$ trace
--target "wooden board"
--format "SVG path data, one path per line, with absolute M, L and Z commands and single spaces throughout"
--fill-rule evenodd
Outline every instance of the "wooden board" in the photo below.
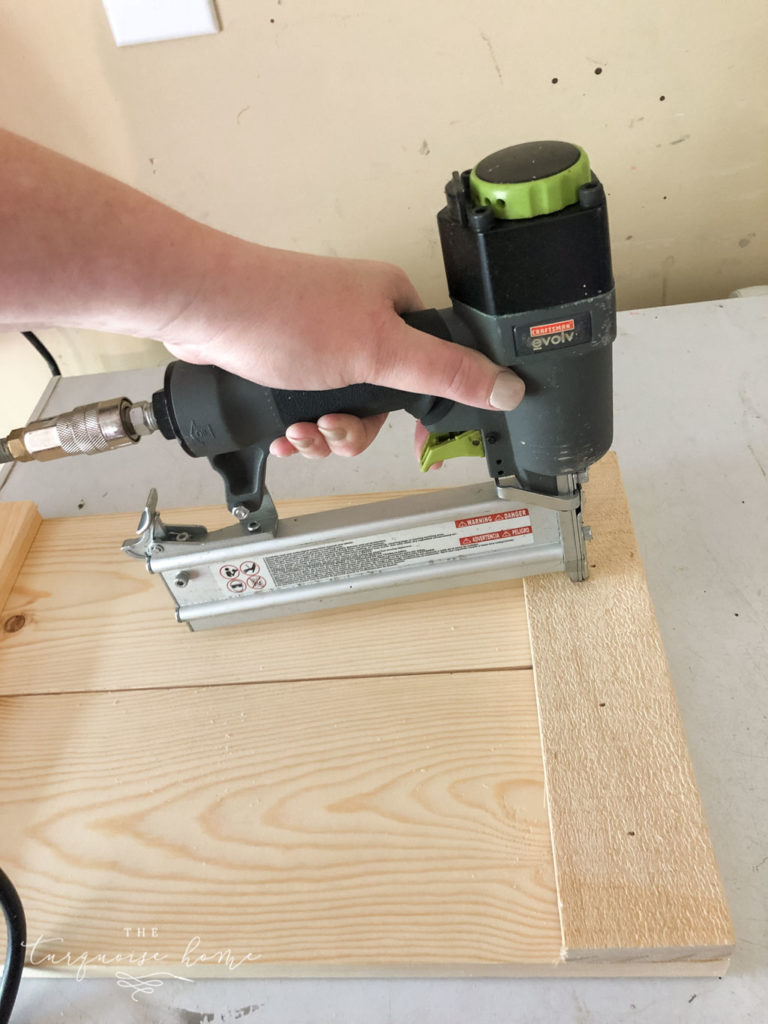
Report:
M 17 502 L 8 504 L 0 504 L 0 611 L 5 607 L 10 593 L 27 556 L 33 540 L 39 528 L 41 519 L 33 502 Z M 11 628 L 5 632 L 13 632 L 20 623 L 11 623 Z
M 175 621 L 170 598 L 160 580 L 148 574 L 142 561 L 129 558 L 120 551 L 121 540 L 135 534 L 136 515 L 109 515 L 43 521 L 38 540 L 27 557 L 6 607 L 6 613 L 24 617 L 25 627 L 2 639 L 2 673 L 14 679 L 13 693 L 36 693 L 168 686 L 207 685 L 415 672 L 490 669 L 500 666 L 531 667 L 531 657 L 521 580 L 493 588 L 441 592 L 439 603 L 418 597 L 380 603 L 373 615 L 369 605 L 305 617 L 299 629 L 293 617 L 248 626 L 193 634 Z M 283 503 L 280 514 L 291 515 L 373 499 L 369 496 Z M 207 525 L 222 525 L 221 509 L 168 512 L 167 521 L 205 520 Z M 489 638 L 479 647 L 477 636 Z
M 588 585 L 575 587 L 563 576 L 541 576 L 524 581 L 538 699 L 564 948 L 569 959 L 665 959 L 684 947 L 694 956 L 725 955 L 733 942 L 731 924 L 690 761 L 678 709 L 617 466 L 602 465 L 594 473 L 600 496 L 589 494 L 585 508 L 586 519 L 594 524 L 594 541 L 589 547 L 591 578 Z
M 692 775 L 614 459 L 595 468 L 589 493 L 593 578 L 579 587 L 558 576 L 525 581 L 535 660 L 535 686 L 522 586 L 490 586 L 195 635 L 175 623 L 165 588 L 117 550 L 134 523 L 121 516 L 44 522 L 6 603 L 1 619 L 24 616 L 23 628 L 0 633 L 0 861 L 15 879 L 29 910 L 32 964 L 72 972 L 89 955 L 88 974 L 139 958 L 181 974 L 496 974 L 722 974 L 732 940 L 729 918 Z
M 291 683 L 268 687 L 240 686 L 198 689 L 20 698 L 3 715 L 14 765 L 13 798 L 3 792 L 3 854 L 21 885 L 56 876 L 66 864 L 66 880 L 34 901 L 35 932 L 57 937 L 65 929 L 67 948 L 125 953 L 137 945 L 122 929 L 135 923 L 157 927 L 160 941 L 150 945 L 180 961 L 187 944 L 198 934 L 204 951 L 232 948 L 235 957 L 258 956 L 260 964 L 430 964 L 557 961 L 560 938 L 532 674 L 493 672 Z M 40 778 L 56 780 L 41 792 Z M 158 762 L 158 737 L 166 749 Z

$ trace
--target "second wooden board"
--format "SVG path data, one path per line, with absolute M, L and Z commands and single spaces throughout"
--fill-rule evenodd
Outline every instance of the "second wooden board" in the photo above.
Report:
M 235 961 L 266 972 L 284 965 L 373 967 L 556 963 L 561 943 L 532 674 L 523 671 L 399 677 L 101 694 L 10 698 L 3 702 L 4 758 L 15 766 L 0 791 L 0 831 L 4 864 L 27 896 L 31 938 L 44 937 L 33 954 L 40 965 L 47 953 L 114 957 L 143 949 L 130 925 L 145 921 L 159 932 L 147 948 L 181 967 L 191 943 L 201 952 L 229 949 Z

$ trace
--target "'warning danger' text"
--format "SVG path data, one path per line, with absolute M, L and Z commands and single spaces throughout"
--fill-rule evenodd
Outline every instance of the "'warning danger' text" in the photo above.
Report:
M 511 519 L 529 517 L 529 510 L 524 508 L 497 513 L 491 513 L 481 516 L 456 520 L 455 523 L 456 528 L 461 529 L 489 523 L 493 523 Z

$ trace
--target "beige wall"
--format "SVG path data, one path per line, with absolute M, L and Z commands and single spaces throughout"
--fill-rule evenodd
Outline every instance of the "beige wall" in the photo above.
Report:
M 99 0 L 0 0 L 0 123 L 115 175 L 219 228 L 270 244 L 316 252 L 385 258 L 406 266 L 428 304 L 444 304 L 446 297 L 434 221 L 448 174 L 509 143 L 542 137 L 562 137 L 584 144 L 610 195 L 616 276 L 622 308 L 681 302 L 726 295 L 737 286 L 768 282 L 768 7 L 763 0 L 594 0 L 588 5 L 542 0 L 527 5 L 503 0 L 388 0 L 380 4 L 335 0 L 218 0 L 222 34 L 117 50 Z

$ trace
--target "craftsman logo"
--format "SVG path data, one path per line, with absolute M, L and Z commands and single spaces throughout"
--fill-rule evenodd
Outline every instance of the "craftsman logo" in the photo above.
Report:
M 460 538 L 460 545 L 465 546 L 518 537 L 532 534 L 532 528 L 528 526 L 502 530 L 483 534 Z
M 549 335 L 553 335 L 567 331 L 573 331 L 575 326 L 573 319 L 531 327 L 530 331 L 531 337 L 540 337 Z
M 568 344 L 572 342 L 575 336 L 575 328 L 574 319 L 543 325 L 538 325 L 530 328 L 530 337 L 531 347 L 534 352 L 544 349 Z
M 461 529 L 498 522 L 506 520 L 525 517 L 529 517 L 529 510 L 524 508 L 497 513 L 490 513 L 482 516 L 478 516 L 470 518 L 455 520 L 455 524 L 456 528 Z
M 563 319 L 531 325 L 519 325 L 514 328 L 515 346 L 518 355 L 553 351 L 563 348 L 591 343 L 592 339 L 591 318 L 589 313 L 581 313 Z

